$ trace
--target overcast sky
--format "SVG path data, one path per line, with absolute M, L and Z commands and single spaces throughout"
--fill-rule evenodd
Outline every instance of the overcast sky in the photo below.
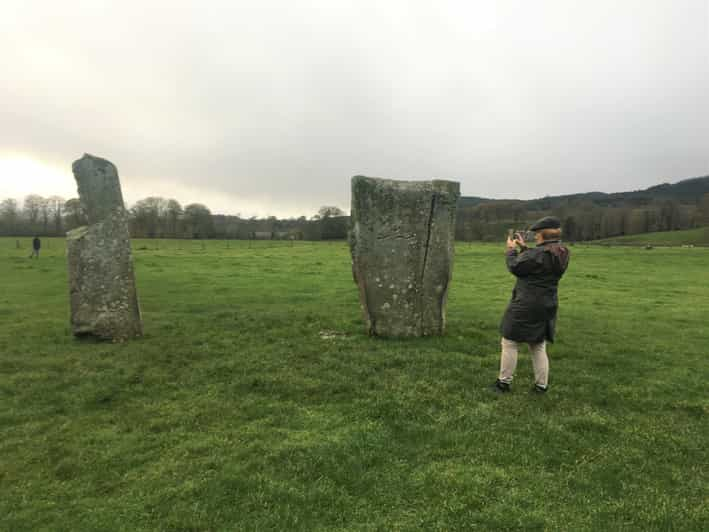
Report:
M 22 197 L 30 192 L 76 196 L 70 163 L 86 152 L 108 158 L 118 166 L 125 198 L 130 202 L 152 194 L 178 198 L 182 203 L 203 202 L 216 212 L 284 216 L 313 214 L 321 204 L 349 209 L 351 176 L 356 174 L 400 178 L 460 180 L 463 194 L 502 198 L 527 198 L 593 190 L 622 191 L 709 173 L 709 0 L 536 1 L 262 0 L 247 1 L 3 0 L 0 4 L 0 197 Z

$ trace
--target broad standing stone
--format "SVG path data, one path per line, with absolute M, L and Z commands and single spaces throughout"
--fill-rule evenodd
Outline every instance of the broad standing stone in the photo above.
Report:
M 354 279 L 358 286 L 367 329 L 371 335 L 399 337 L 408 336 L 441 335 L 445 329 L 445 308 L 453 264 L 455 215 L 460 183 L 448 181 L 401 181 L 355 176 L 352 180 L 352 197 L 350 242 Z
M 67 250 L 69 271 L 72 334 L 78 336 L 91 335 L 102 339 L 123 340 L 142 335 L 142 324 L 136 292 L 135 280 L 129 235 L 127 213 L 124 206 L 117 169 L 111 162 L 87 154 L 73 163 L 72 170 L 77 183 L 81 203 L 88 220 L 88 225 L 71 231 L 67 235 Z

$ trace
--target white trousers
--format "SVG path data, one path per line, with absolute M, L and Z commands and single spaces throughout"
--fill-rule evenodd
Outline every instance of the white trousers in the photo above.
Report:
M 512 382 L 516 368 L 518 357 L 519 343 L 502 337 L 501 343 L 502 349 L 500 367 L 499 380 L 508 384 Z M 535 383 L 543 387 L 548 385 L 549 364 L 546 349 L 546 341 L 539 343 L 530 343 L 529 346 L 534 371 Z

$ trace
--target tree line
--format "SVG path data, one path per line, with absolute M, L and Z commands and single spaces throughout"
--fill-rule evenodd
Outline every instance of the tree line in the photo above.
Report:
M 651 232 L 687 229 L 709 225 L 709 191 L 694 199 L 649 198 L 600 203 L 587 195 L 528 201 L 485 200 L 480 198 L 462 198 L 457 211 L 456 239 L 464 241 L 496 241 L 504 237 L 508 229 L 523 229 L 540 217 L 551 214 L 561 218 L 566 241 L 584 241 Z M 216 215 L 204 204 L 193 203 L 183 206 L 176 200 L 159 197 L 148 197 L 137 202 L 128 209 L 131 236 L 140 238 L 253 239 L 325 240 L 346 238 L 350 219 L 338 207 L 322 206 L 314 216 L 283 219 L 271 216 L 265 218 Z M 44 197 L 33 194 L 25 198 L 21 207 L 15 199 L 5 199 L 0 202 L 0 236 L 63 236 L 68 230 L 87 224 L 80 201 L 75 198 L 67 200 L 56 196 Z
M 505 235 L 508 229 L 523 229 L 542 216 L 555 215 L 561 220 L 565 239 L 572 241 L 586 241 L 651 232 L 689 229 L 709 225 L 709 192 L 692 200 L 682 201 L 675 199 L 649 199 L 633 202 L 627 201 L 614 205 L 600 205 L 587 198 L 569 198 L 557 201 L 552 205 L 521 201 L 486 201 L 460 206 L 457 212 L 456 239 L 467 241 L 496 241 Z
M 130 233 L 132 237 L 144 238 L 233 239 L 292 239 L 313 240 L 346 239 L 349 219 L 341 209 L 331 206 L 323 206 L 311 217 L 302 216 L 297 218 L 279 219 L 273 216 L 263 218 L 234 216 L 213 214 L 207 206 L 199 203 L 192 203 L 182 206 L 177 200 L 153 196 L 139 200 L 128 209 Z M 0 201 L 0 236 L 64 236 L 66 232 L 86 224 L 87 220 L 79 198 L 66 200 L 57 196 L 45 197 L 33 194 L 25 197 L 23 204 L 11 198 Z

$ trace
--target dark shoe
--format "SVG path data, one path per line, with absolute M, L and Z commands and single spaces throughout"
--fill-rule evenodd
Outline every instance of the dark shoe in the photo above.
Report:
M 544 387 L 538 384 L 535 384 L 532 390 L 531 389 L 532 393 L 539 394 L 543 394 L 547 392 L 548 390 L 548 386 Z
M 491 388 L 493 392 L 502 394 L 503 393 L 508 393 L 511 391 L 510 384 L 509 384 L 498 379 L 497 379 L 493 385 L 492 384 Z

